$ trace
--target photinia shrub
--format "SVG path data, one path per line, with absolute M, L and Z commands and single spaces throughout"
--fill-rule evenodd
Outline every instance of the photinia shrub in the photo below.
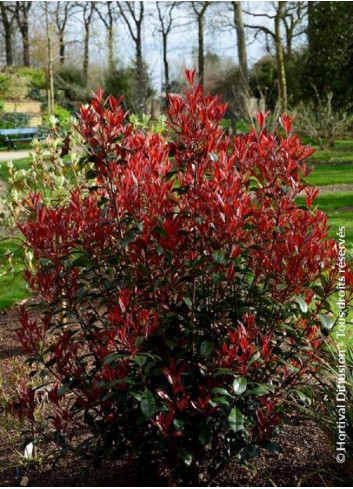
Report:
M 47 207 L 38 193 L 32 193 L 26 201 L 28 217 L 17 222 L 35 259 L 26 274 L 28 285 L 41 302 L 42 318 L 34 321 L 26 308 L 21 309 L 20 339 L 30 357 L 32 372 L 39 373 L 47 390 L 51 409 L 46 421 L 46 434 L 66 447 L 77 448 L 94 458 L 129 455 L 151 466 L 156 462 L 172 472 L 173 482 L 194 483 L 206 460 L 209 474 L 236 453 L 243 460 L 255 454 L 259 446 L 278 449 L 271 441 L 285 417 L 288 402 L 303 397 L 302 390 L 320 371 L 321 345 L 334 321 L 328 300 L 336 289 L 336 245 L 327 236 L 326 216 L 312 204 L 317 192 L 303 181 L 310 171 L 305 160 L 313 153 L 291 131 L 291 118 L 281 116 L 282 132 L 268 133 L 265 128 L 266 114 L 259 114 L 257 128 L 246 135 L 228 138 L 219 127 L 226 107 L 215 97 L 203 94 L 202 87 L 194 84 L 194 71 L 186 71 L 189 87 L 184 96 L 170 96 L 167 136 L 142 131 L 127 123 L 120 99 L 97 92 L 89 105 L 81 108 L 78 126 L 87 153 L 81 164 L 91 165 L 88 183 L 73 190 L 68 203 Z M 30 416 L 36 391 L 29 387 L 19 399 L 20 414 Z M 306 207 L 298 207 L 295 200 L 301 193 L 306 195 Z M 352 275 L 346 271 L 347 283 L 352 283 Z

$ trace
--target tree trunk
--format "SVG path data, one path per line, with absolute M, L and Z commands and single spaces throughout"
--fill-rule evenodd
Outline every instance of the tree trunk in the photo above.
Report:
M 46 23 L 47 44 L 48 66 L 48 83 L 49 87 L 48 88 L 48 112 L 49 116 L 54 114 L 54 89 L 53 72 L 52 57 L 51 34 L 49 27 L 48 10 L 48 3 L 45 3 Z
M 275 20 L 275 38 L 276 54 L 278 74 L 279 88 L 279 94 L 280 110 L 283 114 L 287 109 L 287 88 L 285 66 L 285 62 L 282 42 L 281 35 L 281 23 L 282 15 L 285 4 L 283 1 L 279 1 L 278 3 L 276 15 Z
M 110 69 L 114 67 L 114 54 L 113 37 L 114 39 L 113 27 L 114 26 L 110 25 L 107 31 L 107 36 L 108 36 L 107 40 L 108 52 L 108 64 Z
M 6 65 L 8 66 L 12 66 L 13 64 L 13 60 L 12 41 L 12 37 L 11 26 L 9 30 L 8 31 L 5 27 L 5 41 L 6 61 Z
M 89 26 L 85 26 L 84 50 L 83 63 L 83 72 L 85 83 L 86 85 L 88 81 L 88 75 L 89 55 L 89 45 L 90 31 Z
M 293 34 L 289 34 L 287 38 L 287 42 L 286 43 L 287 46 L 286 51 L 286 56 L 288 60 L 291 59 L 292 55 L 292 39 L 291 35 Z
M 22 30 L 22 34 L 23 54 L 23 65 L 29 67 L 30 65 L 30 54 L 29 47 L 30 49 L 29 39 L 28 20 L 26 20 L 26 21 L 23 25 Z
M 2 3 L 0 4 L 2 21 L 4 28 L 5 45 L 6 61 L 6 65 L 8 66 L 12 66 L 13 62 L 12 39 L 12 23 L 9 19 L 6 10 L 6 6 Z
M 145 102 L 145 85 L 143 64 L 142 49 L 141 26 L 140 24 L 137 29 L 136 46 L 136 70 L 138 90 L 138 111 L 142 113 L 146 111 Z
M 247 114 L 247 102 L 250 93 L 248 75 L 247 53 L 246 50 L 246 40 L 242 14 L 241 1 L 233 1 L 234 22 L 236 31 L 237 41 L 238 58 L 240 73 L 240 78 L 242 101 L 242 110 L 244 115 Z
M 64 33 L 65 32 L 61 31 L 59 33 L 59 54 L 60 66 L 63 66 L 65 63 L 65 46 L 64 37 Z
M 200 85 L 204 85 L 204 18 L 202 14 L 198 18 L 198 69 L 200 81 Z
M 308 6 L 308 18 L 307 33 L 307 37 L 309 49 L 309 54 L 311 51 L 312 45 L 313 25 L 313 17 L 315 13 L 315 6 L 314 2 L 309 1 L 307 2 Z
M 164 83 L 165 87 L 164 86 L 166 96 L 165 99 L 165 103 L 166 107 L 168 104 L 168 94 L 170 90 L 169 73 L 169 65 L 167 55 L 167 34 L 163 33 L 162 35 L 163 45 L 163 55 L 164 73 L 165 79 Z

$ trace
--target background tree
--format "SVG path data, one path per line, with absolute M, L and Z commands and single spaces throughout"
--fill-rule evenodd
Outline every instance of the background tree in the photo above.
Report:
M 69 20 L 73 15 L 77 7 L 76 2 L 62 1 L 53 2 L 54 6 L 51 10 L 51 16 L 56 28 L 57 33 L 59 41 L 59 54 L 60 66 L 64 65 L 66 60 L 65 55 L 66 45 L 65 38 L 65 34 Z
M 83 1 L 76 4 L 80 9 L 82 17 L 82 20 L 84 28 L 84 42 L 83 65 L 83 74 L 87 84 L 88 78 L 89 54 L 90 37 L 91 29 L 91 24 L 95 10 L 95 2 L 91 2 Z
M 244 26 L 241 2 L 238 1 L 225 2 L 230 12 L 230 21 L 228 14 L 226 17 L 226 28 L 230 26 L 234 31 L 235 29 L 237 46 L 237 57 L 239 69 L 235 71 L 235 80 L 238 85 L 241 96 L 240 103 L 240 107 L 239 107 L 243 117 L 248 117 L 248 101 L 250 94 L 249 79 L 247 55 L 246 40 L 246 35 Z M 227 85 L 229 85 L 229 77 Z M 234 88 L 232 90 L 234 93 Z M 237 100 L 238 104 L 239 100 Z
M 1 19 L 3 27 L 3 35 L 5 42 L 6 64 L 8 66 L 12 66 L 13 62 L 13 26 L 15 18 L 12 6 L 13 2 L 2 1 L 0 4 L 0 9 Z
M 332 105 L 336 108 L 352 108 L 353 104 L 353 29 L 351 23 L 346 20 L 353 18 L 353 2 L 332 1 L 326 2 L 312 2 L 309 13 L 308 32 L 309 36 L 308 55 L 306 69 L 306 97 L 315 100 L 316 92 L 323 93 L 332 92 Z
M 116 2 L 122 17 L 126 25 L 132 39 L 135 45 L 136 78 L 138 89 L 138 104 L 140 112 L 145 112 L 146 108 L 146 95 L 145 72 L 142 51 L 142 29 L 145 9 L 144 8 L 144 2 L 120 2 Z
M 29 13 L 32 6 L 33 2 L 18 1 L 14 3 L 13 11 L 21 36 L 22 40 L 23 56 L 23 66 L 30 66 L 30 51 L 29 28 Z
M 198 73 L 201 85 L 204 85 L 205 80 L 204 79 L 204 27 L 205 17 L 206 11 L 210 4 L 210 2 L 206 1 L 202 2 L 198 1 L 196 2 L 192 1 L 191 4 L 191 11 L 193 12 L 195 20 L 197 25 L 198 41 Z
M 293 45 L 295 40 L 306 32 L 307 28 L 304 21 L 307 17 L 308 9 L 308 4 L 312 2 L 302 2 L 298 1 L 296 2 L 286 2 L 282 18 L 284 27 L 285 37 L 285 54 L 287 59 L 291 59 L 293 52 Z
M 257 17 L 269 19 L 273 25 L 272 28 L 262 23 L 250 24 L 246 24 L 247 27 L 263 33 L 271 38 L 274 43 L 277 63 L 277 71 L 279 90 L 279 107 L 281 112 L 284 113 L 287 109 L 288 102 L 287 91 L 287 86 L 285 66 L 285 60 L 282 37 L 281 30 L 281 25 L 285 10 L 285 6 L 286 2 L 283 1 L 273 2 L 274 13 L 259 13 L 248 11 L 247 13 L 257 18 Z
M 166 95 L 166 101 L 170 90 L 170 77 L 169 73 L 168 50 L 168 37 L 170 33 L 173 28 L 173 11 L 176 6 L 176 2 L 158 2 L 157 0 L 156 5 L 159 24 L 158 31 L 161 35 L 162 41 L 163 61 L 164 73 L 164 88 Z
M 115 59 L 114 53 L 114 27 L 117 15 L 117 11 L 115 5 L 111 0 L 107 2 L 96 2 L 95 9 L 100 19 L 106 28 L 107 36 L 108 63 L 108 68 L 113 68 Z

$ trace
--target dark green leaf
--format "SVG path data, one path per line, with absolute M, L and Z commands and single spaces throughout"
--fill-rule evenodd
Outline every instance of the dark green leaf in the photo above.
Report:
M 234 407 L 230 412 L 229 417 L 228 415 L 228 420 L 230 428 L 236 433 L 244 428 L 244 418 L 242 414 L 239 410 L 238 408 Z
M 247 385 L 247 380 L 243 377 L 239 377 L 241 378 L 235 378 L 233 384 L 233 389 L 236 395 L 240 395 L 244 393 L 246 391 Z
M 211 342 L 206 340 L 202 342 L 200 346 L 200 352 L 203 356 L 207 357 L 211 355 L 212 352 L 213 354 L 214 348 L 214 344 Z
M 156 408 L 155 398 L 154 397 L 152 393 L 146 388 L 141 398 L 141 410 L 145 417 L 149 419 L 151 418 Z

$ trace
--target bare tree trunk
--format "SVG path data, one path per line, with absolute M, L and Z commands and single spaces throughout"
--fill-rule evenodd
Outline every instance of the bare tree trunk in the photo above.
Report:
M 241 90 L 242 100 L 242 110 L 243 114 L 247 114 L 248 100 L 250 92 L 249 86 L 248 71 L 247 55 L 246 48 L 246 40 L 244 27 L 242 15 L 242 9 L 240 1 L 233 1 L 234 24 L 235 26 L 237 39 L 238 61 L 239 61 Z
M 312 43 L 313 29 L 313 17 L 315 13 L 315 6 L 313 2 L 309 1 L 307 2 L 308 8 L 308 18 L 307 33 L 307 37 L 309 48 L 309 52 L 311 52 Z
M 205 14 L 210 2 L 199 2 L 191 2 L 191 6 L 195 15 L 196 20 L 198 28 L 198 72 L 201 85 L 204 85 L 204 25 L 204 20 Z M 202 7 L 199 10 L 198 7 Z
M 281 35 L 281 23 L 283 11 L 285 5 L 285 1 L 279 1 L 278 4 L 275 19 L 275 37 L 276 55 L 278 71 L 279 93 L 280 110 L 283 114 L 287 109 L 287 88 L 285 67 L 285 63 L 284 54 Z
M 116 17 L 116 9 L 113 2 L 109 1 L 105 2 L 106 10 L 102 12 L 101 6 L 101 2 L 97 2 L 95 9 L 100 19 L 103 23 L 106 29 L 107 38 L 108 60 L 108 68 L 111 69 L 114 67 L 114 25 Z
M 163 58 L 164 76 L 165 103 L 165 107 L 169 106 L 168 105 L 168 95 L 170 91 L 169 65 L 168 58 L 168 37 L 170 33 L 173 28 L 173 17 L 172 13 L 178 2 L 165 2 L 165 8 L 160 7 L 162 2 L 156 2 L 156 5 L 160 27 L 159 32 L 161 33 Z
M 23 53 L 23 66 L 30 66 L 30 53 L 29 30 L 29 11 L 32 5 L 32 2 L 16 2 L 15 9 L 15 15 L 16 19 L 21 35 L 22 39 Z
M 144 2 L 136 2 L 139 6 L 138 12 L 135 8 L 135 2 L 116 2 L 121 15 L 130 33 L 131 37 L 135 44 L 136 60 L 135 58 L 137 91 L 137 112 L 146 112 L 146 94 L 147 90 L 146 83 L 144 65 L 142 51 L 142 29 L 144 17 Z
M 5 45 L 6 61 L 6 66 L 13 66 L 13 61 L 12 38 L 12 18 L 10 21 L 9 16 L 10 13 L 7 9 L 6 2 L 0 2 L 0 9 L 2 21 L 4 28 Z
M 83 22 L 85 34 L 84 39 L 84 43 L 83 66 L 83 73 L 85 82 L 87 85 L 88 79 L 89 55 L 90 32 L 91 24 L 94 12 L 96 9 L 96 2 L 82 2 L 80 5 L 82 9 Z
M 85 83 L 87 83 L 88 77 L 89 55 L 89 48 L 90 30 L 90 26 L 85 24 L 84 50 L 83 61 L 83 73 L 85 81 Z
M 29 67 L 30 65 L 30 50 L 29 52 L 30 47 L 28 31 L 28 26 L 26 26 L 22 35 L 23 41 L 23 65 Z
M 203 15 L 199 17 L 198 22 L 198 69 L 200 81 L 201 85 L 204 85 L 204 20 Z
M 142 48 L 142 43 L 141 30 L 140 27 L 137 31 L 136 44 L 136 69 L 138 89 L 138 108 L 140 112 L 145 112 L 146 108 L 145 103 L 146 103 L 145 90 L 144 67 L 143 65 Z
M 49 27 L 48 8 L 48 4 L 49 3 L 45 2 L 46 24 L 47 43 L 48 65 L 48 86 L 49 84 L 48 93 L 48 112 L 49 116 L 54 114 L 54 79 L 53 75 L 52 56 L 51 39 L 51 35 Z
M 111 25 L 108 30 L 107 32 L 108 36 L 107 44 L 108 46 L 108 64 L 111 69 L 114 65 L 114 52 L 113 39 L 114 35 L 113 30 L 113 26 Z
M 65 63 L 65 47 L 64 36 L 64 32 L 59 32 L 59 54 L 60 66 L 63 66 Z
M 164 75 L 164 81 L 166 97 L 166 102 L 168 99 L 168 94 L 170 90 L 169 71 L 169 66 L 167 54 L 167 36 L 166 34 L 162 34 L 162 41 L 163 55 Z

